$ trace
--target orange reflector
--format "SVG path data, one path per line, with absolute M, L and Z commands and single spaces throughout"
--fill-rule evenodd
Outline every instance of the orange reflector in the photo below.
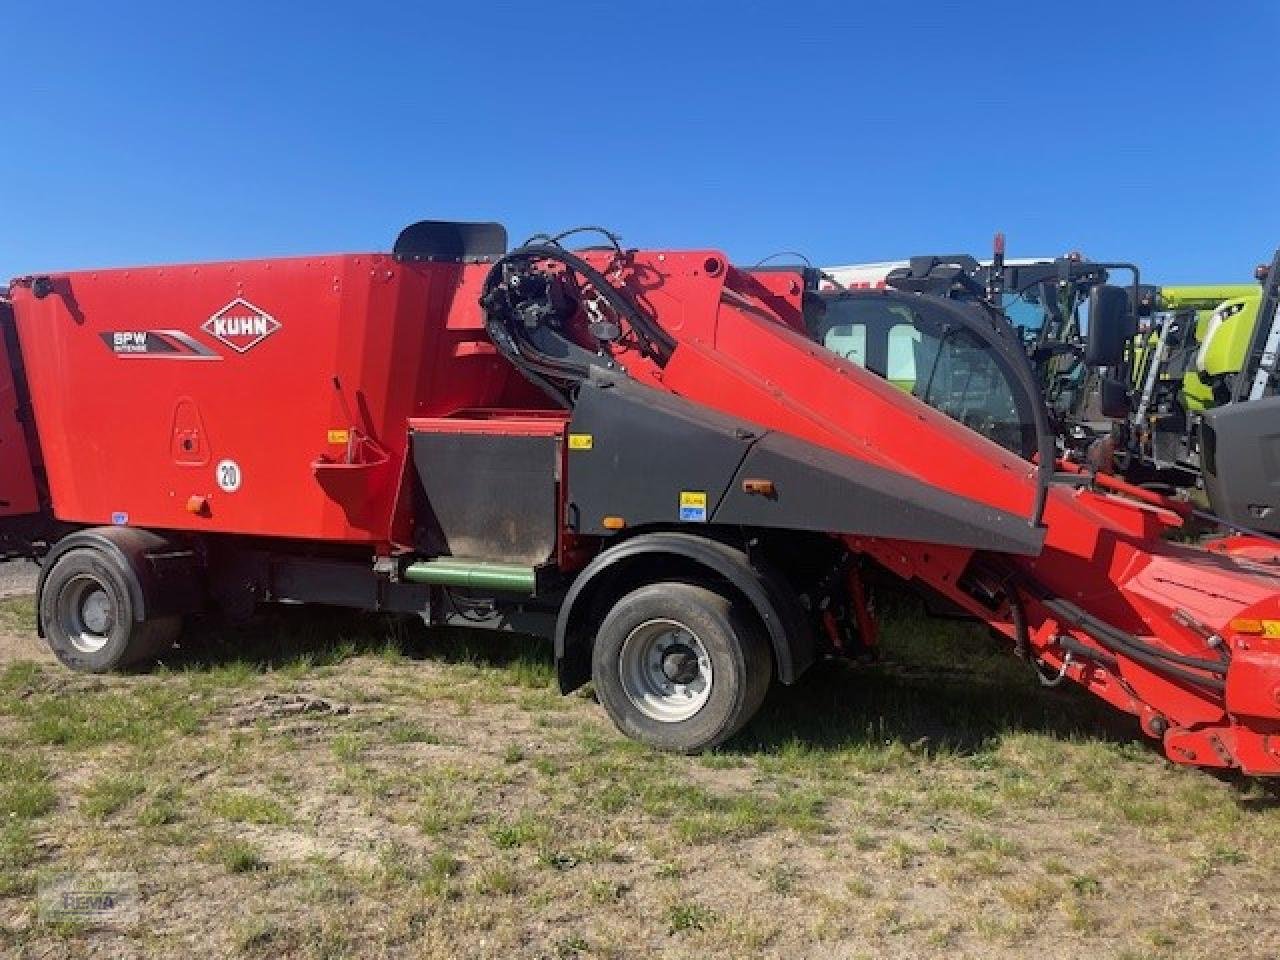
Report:
M 206 496 L 194 495 L 188 498 L 186 505 L 186 509 L 190 514 L 199 515 L 205 514 L 208 510 L 209 498 Z
M 624 528 L 626 524 L 624 518 L 616 516 L 607 516 L 602 519 L 602 525 L 605 529 L 614 530 L 619 530 Z
M 1241 634 L 1262 634 L 1264 631 L 1264 626 L 1262 621 L 1257 619 L 1232 619 L 1228 625 L 1229 629 L 1233 632 Z
M 766 479 L 747 478 L 743 480 L 742 487 L 745 494 L 759 495 L 771 498 L 776 496 L 776 489 L 773 481 Z

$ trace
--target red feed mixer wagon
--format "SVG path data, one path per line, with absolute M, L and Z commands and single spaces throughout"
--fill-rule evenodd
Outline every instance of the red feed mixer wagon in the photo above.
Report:
M 546 236 L 509 253 L 501 226 L 423 221 L 402 231 L 392 252 L 45 274 L 14 279 L 0 305 L 0 515 L 5 552 L 40 557 L 39 630 L 70 668 L 102 672 L 162 654 L 188 614 L 244 616 L 262 602 L 305 602 L 420 614 L 425 620 L 551 635 L 562 690 L 590 681 L 621 731 L 660 748 L 693 751 L 719 744 L 752 717 L 773 678 L 790 685 L 820 656 L 861 654 L 876 643 L 864 583 L 868 573 L 894 576 L 1003 632 L 1048 682 L 1073 681 L 1134 716 L 1175 762 L 1280 774 L 1280 570 L 1272 541 L 1239 535 L 1194 548 L 1165 538 L 1183 522 L 1176 504 L 1110 479 L 1058 472 L 1036 382 L 1006 322 L 983 306 L 936 298 L 933 305 L 1013 396 L 1029 446 L 1022 456 L 814 343 L 805 334 L 803 272 L 740 270 L 715 251 L 624 250 L 617 242 L 574 252 Z

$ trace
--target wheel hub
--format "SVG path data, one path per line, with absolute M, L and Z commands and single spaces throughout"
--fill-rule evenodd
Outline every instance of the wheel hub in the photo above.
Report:
M 709 699 L 713 682 L 711 659 L 700 638 L 686 624 L 664 618 L 647 621 L 634 628 L 623 644 L 619 659 L 619 673 L 624 692 L 639 711 L 654 720 L 666 723 L 684 722 L 698 713 Z
M 105 585 L 92 575 L 81 574 L 74 577 L 63 586 L 59 593 L 57 601 L 57 618 L 71 645 L 80 653 L 96 653 L 107 645 L 116 626 L 117 612 L 111 595 Z
M 89 593 L 82 602 L 81 617 L 86 629 L 95 634 L 104 635 L 110 632 L 112 625 L 112 617 L 110 600 L 104 591 L 99 589 Z
M 667 649 L 663 655 L 661 666 L 663 674 L 672 684 L 688 685 L 697 678 L 699 670 L 697 655 L 692 648 L 682 643 L 677 642 Z

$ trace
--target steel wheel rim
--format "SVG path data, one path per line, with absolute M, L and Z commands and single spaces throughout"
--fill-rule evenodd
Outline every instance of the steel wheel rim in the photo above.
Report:
M 678 723 L 692 718 L 704 707 L 710 696 L 714 680 L 710 657 L 700 638 L 686 625 L 675 620 L 658 618 L 647 621 L 634 628 L 623 642 L 619 656 L 619 675 L 623 691 L 634 706 L 646 717 L 664 723 Z
M 64 586 L 59 597 L 59 621 L 71 644 L 78 652 L 90 654 L 98 652 L 109 642 L 111 632 L 115 624 L 116 614 L 110 595 L 104 585 L 91 576 L 81 574 L 75 577 Z

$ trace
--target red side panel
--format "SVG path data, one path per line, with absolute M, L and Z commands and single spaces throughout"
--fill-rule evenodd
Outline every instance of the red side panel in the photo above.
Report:
M 10 356 L 6 338 L 0 335 L 0 517 L 18 516 L 36 513 L 39 509 L 39 501 L 27 437 L 22 424 L 18 418 L 18 398 L 14 377 L 14 362 L 18 358 Z M 8 318 L 0 314 L 0 321 L 9 322 Z
M 53 293 L 38 300 L 27 287 L 15 288 L 15 311 L 56 517 L 67 521 L 378 544 L 393 542 L 392 514 L 405 463 L 409 417 L 446 415 L 458 409 L 500 406 L 528 386 L 488 343 L 476 303 L 484 271 L 445 263 L 402 264 L 383 254 L 296 258 L 54 275 Z

